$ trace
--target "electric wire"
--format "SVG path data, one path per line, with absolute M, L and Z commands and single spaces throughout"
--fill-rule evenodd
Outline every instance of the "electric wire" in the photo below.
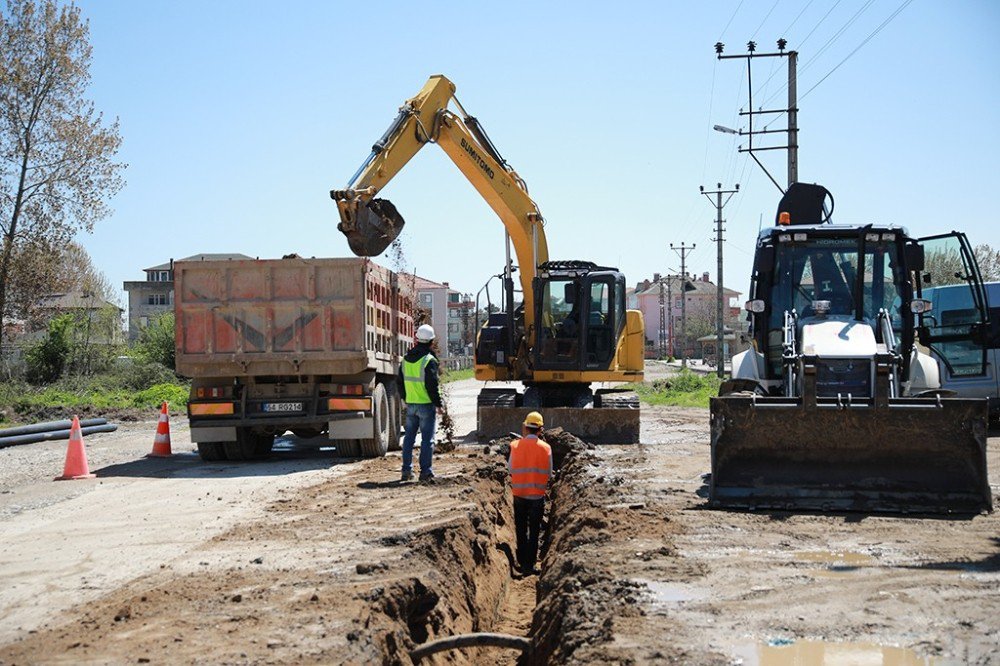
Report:
M 740 0 L 736 8 L 731 16 L 727 22 L 718 40 L 717 41 L 721 42 L 725 36 L 726 32 L 737 14 L 742 6 L 744 0 Z
M 754 40 L 766 21 L 770 16 L 778 4 L 779 4 L 780 0 L 775 0 L 775 1 L 756 29 L 753 33 L 750 39 L 752 41 Z
M 913 1 L 914 0 L 904 0 L 904 2 L 885 20 L 842 60 L 836 65 L 803 94 L 801 98 L 803 99 L 838 69 L 842 65 L 873 38 Z

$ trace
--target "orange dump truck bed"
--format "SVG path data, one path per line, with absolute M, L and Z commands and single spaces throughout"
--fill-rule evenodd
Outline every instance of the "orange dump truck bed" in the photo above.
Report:
M 176 262 L 175 267 L 176 371 L 193 379 L 188 408 L 192 438 L 205 460 L 258 458 L 268 454 L 275 438 L 289 430 L 304 439 L 326 434 L 344 456 L 379 456 L 398 442 L 400 399 L 395 377 L 401 358 L 413 341 L 412 297 L 393 272 L 362 258 L 308 259 L 294 257 L 280 260 L 223 260 Z

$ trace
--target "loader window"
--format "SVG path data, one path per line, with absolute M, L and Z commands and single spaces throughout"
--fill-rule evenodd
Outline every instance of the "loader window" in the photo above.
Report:
M 859 239 L 854 235 L 841 238 L 815 238 L 806 242 L 778 244 L 776 267 L 771 296 L 772 305 L 768 325 L 768 356 L 772 372 L 779 373 L 781 368 L 781 348 L 785 312 L 794 309 L 801 320 L 816 315 L 811 304 L 820 299 L 830 302 L 829 316 L 855 317 L 857 298 L 863 299 L 863 315 L 867 323 L 874 326 L 880 309 L 888 309 L 897 333 L 902 332 L 900 284 L 903 280 L 898 259 L 897 244 L 893 241 L 865 242 L 863 294 L 856 294 L 859 263 Z
M 924 252 L 924 269 L 919 281 L 923 297 L 933 302 L 931 311 L 920 316 L 921 334 L 920 339 L 944 365 L 951 376 L 973 376 L 985 373 L 986 349 L 977 335 L 986 319 L 986 300 L 979 274 L 967 242 L 961 233 L 920 239 Z

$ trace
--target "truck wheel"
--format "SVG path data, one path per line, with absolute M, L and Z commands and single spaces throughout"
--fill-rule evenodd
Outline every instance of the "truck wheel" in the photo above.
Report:
M 272 451 L 275 438 L 274 434 L 257 433 L 253 436 L 254 440 L 254 450 L 253 455 L 254 459 L 264 459 L 269 457 Z
M 360 440 L 356 439 L 342 439 L 340 440 L 335 440 L 334 444 L 336 451 L 336 456 L 340 458 L 356 458 L 361 457 L 361 453 Z
M 401 432 L 403 420 L 402 409 L 402 402 L 400 398 L 398 389 L 394 382 L 386 385 L 386 389 L 389 401 L 389 407 L 390 427 L 387 451 L 397 451 L 401 450 Z
M 372 397 L 374 424 L 374 437 L 360 440 L 361 453 L 363 457 L 368 458 L 384 457 L 388 449 L 391 429 L 391 420 L 388 396 L 384 385 L 380 383 L 375 386 Z
M 224 442 L 223 444 L 226 456 L 230 461 L 236 461 L 253 460 L 256 456 L 257 437 L 250 427 L 236 427 L 236 440 Z
M 226 461 L 226 453 L 222 442 L 198 442 L 197 446 L 200 458 L 206 462 Z

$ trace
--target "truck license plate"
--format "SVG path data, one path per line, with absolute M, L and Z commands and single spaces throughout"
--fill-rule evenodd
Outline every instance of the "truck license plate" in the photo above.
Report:
M 279 403 L 275 402 L 273 403 L 263 403 L 262 408 L 264 412 L 294 412 L 303 411 L 303 402 L 281 402 Z

